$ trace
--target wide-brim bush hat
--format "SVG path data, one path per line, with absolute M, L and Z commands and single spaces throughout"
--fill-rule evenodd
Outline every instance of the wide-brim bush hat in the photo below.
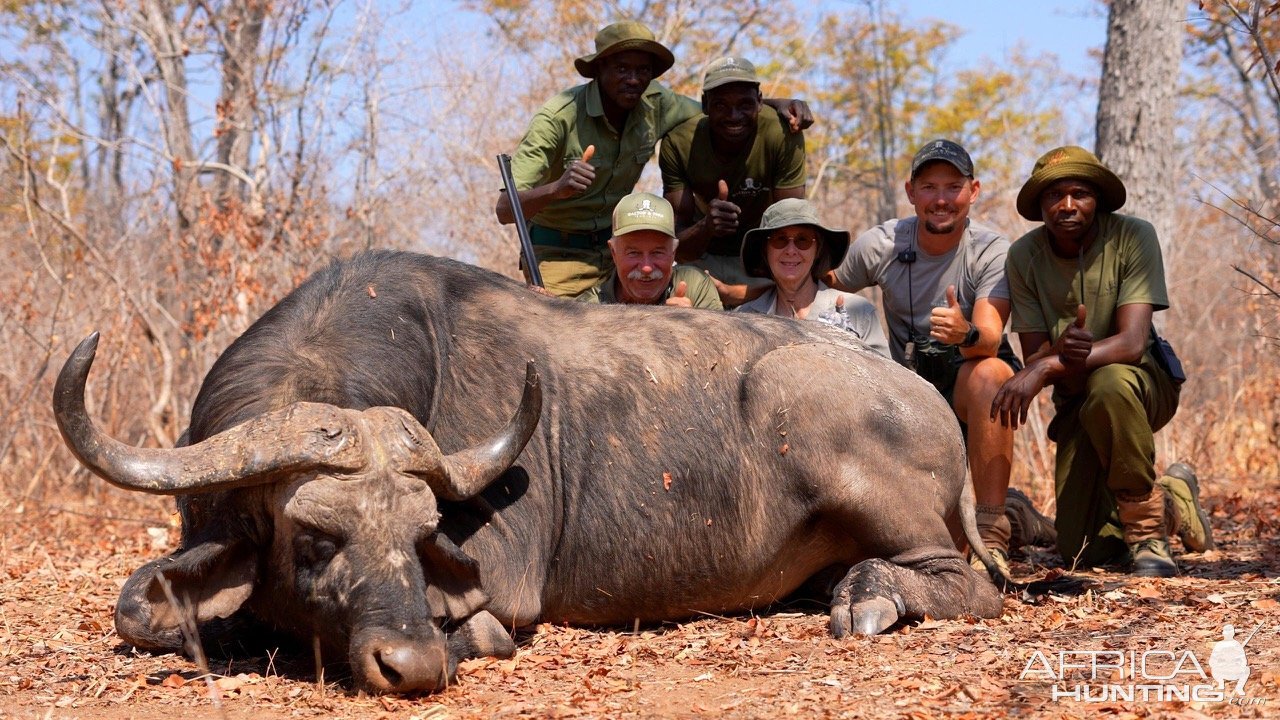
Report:
M 629 50 L 637 50 L 649 53 L 654 57 L 653 77 L 657 78 L 673 66 L 674 57 L 671 51 L 656 40 L 654 33 L 645 25 L 636 21 L 624 21 L 608 25 L 599 31 L 595 38 L 595 52 L 575 59 L 575 67 L 582 76 L 594 79 L 597 73 L 599 60 L 604 57 Z
M 777 229 L 798 225 L 808 225 L 817 229 L 822 239 L 821 245 L 822 253 L 815 257 L 812 273 L 815 277 L 820 277 L 842 262 L 850 244 L 850 235 L 848 231 L 828 227 L 819 219 L 816 206 L 808 200 L 796 198 L 787 198 L 774 203 L 767 208 L 762 217 L 761 225 L 745 234 L 741 254 L 742 263 L 747 274 L 754 277 L 773 278 L 768 266 L 764 248 L 770 234 Z
M 1098 210 L 1105 212 L 1113 212 L 1123 206 L 1127 198 L 1126 188 L 1117 175 L 1099 161 L 1094 154 L 1079 146 L 1064 146 L 1048 151 L 1037 160 L 1030 177 L 1022 187 L 1017 197 L 1016 208 L 1020 215 L 1030 221 L 1043 221 L 1040 202 L 1041 195 L 1048 186 L 1062 179 L 1078 179 L 1088 182 L 1098 189 Z

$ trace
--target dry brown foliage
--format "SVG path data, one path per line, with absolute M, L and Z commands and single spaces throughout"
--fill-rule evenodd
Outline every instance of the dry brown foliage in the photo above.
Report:
M 210 660 L 213 675 L 205 679 L 192 662 L 177 655 L 140 655 L 121 643 L 113 632 L 111 613 L 120 585 L 134 568 L 170 548 L 179 536 L 167 501 L 104 490 L 95 501 L 0 503 L 0 707 L 0 718 L 267 718 L 439 718 L 652 717 L 802 718 L 1077 717 L 1179 718 L 1273 716 L 1280 699 L 1280 586 L 1280 482 L 1238 482 L 1212 475 L 1206 483 L 1217 490 L 1209 505 L 1220 549 L 1180 558 L 1185 576 L 1168 580 L 1135 579 L 1113 572 L 1079 570 L 1092 583 L 1084 595 L 1047 595 L 1028 601 L 1009 596 L 1001 619 L 921 622 L 896 628 L 883 636 L 837 641 L 828 636 L 824 609 L 782 608 L 740 617 L 709 617 L 639 629 L 586 629 L 543 625 L 520 635 L 520 651 L 510 660 L 480 659 L 462 663 L 457 685 L 431 696 L 372 697 L 350 693 L 340 666 L 329 667 L 323 684 L 317 684 L 309 651 L 296 649 Z M 1253 706 L 1212 703 L 1080 703 L 1052 698 L 1048 682 L 1032 675 L 1020 680 L 1033 653 L 1076 649 L 1193 652 L 1208 674 L 1207 655 L 1227 622 L 1239 628 L 1239 639 L 1262 625 L 1245 649 L 1252 673 L 1245 690 Z M 1036 551 L 1014 566 L 1016 573 L 1040 573 L 1057 562 L 1049 553 Z

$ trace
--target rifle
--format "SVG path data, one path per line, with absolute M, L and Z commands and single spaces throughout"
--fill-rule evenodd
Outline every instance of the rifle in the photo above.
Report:
M 512 174 L 509 154 L 499 154 L 497 158 L 502 176 L 505 191 L 513 213 L 520 244 L 523 270 L 529 284 L 539 287 L 545 287 L 537 262 L 530 234 Z

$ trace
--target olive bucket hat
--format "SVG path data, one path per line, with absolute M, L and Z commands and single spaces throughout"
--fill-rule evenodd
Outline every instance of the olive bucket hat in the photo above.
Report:
M 599 31 L 595 38 L 596 52 L 575 59 L 575 68 L 583 77 L 595 79 L 597 73 L 599 60 L 604 57 L 621 52 L 632 50 L 647 52 L 654 57 L 654 79 L 671 68 L 674 63 L 674 57 L 671 51 L 657 41 L 653 32 L 645 25 L 636 21 L 623 21 L 608 25 Z
M 815 277 L 820 277 L 843 261 L 850 243 L 850 235 L 848 231 L 829 228 L 819 220 L 816 207 L 811 201 L 795 198 L 787 198 L 776 202 L 768 207 L 763 214 L 760 226 L 747 232 L 744 237 L 741 255 L 743 266 L 748 275 L 755 277 L 772 278 L 764 251 L 765 245 L 772 231 L 789 226 L 808 225 L 818 229 L 822 238 L 822 254 L 815 258 L 812 273 Z
M 1062 179 L 1076 179 L 1088 182 L 1095 186 L 1098 192 L 1098 207 L 1100 211 L 1113 212 L 1123 206 L 1127 197 L 1127 191 L 1121 180 L 1092 153 L 1080 146 L 1064 146 L 1049 151 L 1038 159 L 1030 177 L 1022 187 L 1017 197 L 1016 207 L 1020 215 L 1030 221 L 1043 221 L 1040 203 L 1040 196 L 1048 186 Z

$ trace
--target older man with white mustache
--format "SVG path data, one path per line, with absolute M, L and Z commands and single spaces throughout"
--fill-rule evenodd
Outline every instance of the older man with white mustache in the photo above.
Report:
M 613 215 L 613 236 L 608 242 L 615 269 L 602 282 L 581 295 L 578 301 L 605 304 L 627 304 L 664 305 L 722 310 L 723 306 L 713 282 L 701 271 L 692 267 L 675 265 L 675 254 L 678 241 L 675 234 L 673 208 L 667 200 L 649 193 L 639 192 L 625 196 L 615 208 Z

